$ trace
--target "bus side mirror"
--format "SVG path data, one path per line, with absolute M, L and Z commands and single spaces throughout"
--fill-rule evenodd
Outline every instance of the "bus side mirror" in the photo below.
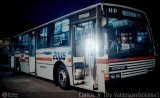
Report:
M 101 21 L 101 27 L 103 27 L 107 24 L 107 20 L 105 16 L 102 16 Z

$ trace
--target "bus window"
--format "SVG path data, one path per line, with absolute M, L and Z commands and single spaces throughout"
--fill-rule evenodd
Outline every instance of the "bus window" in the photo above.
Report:
M 14 55 L 15 48 L 14 45 L 14 41 L 13 43 L 11 39 L 11 43 L 9 45 L 9 53 L 10 57 L 12 55 Z
M 23 50 L 28 50 L 28 44 L 29 38 L 29 34 L 26 34 L 22 36 L 22 47 L 21 45 L 22 49 Z
M 20 51 L 21 50 L 21 46 L 22 40 L 21 36 L 19 36 L 14 39 L 14 43 L 15 51 Z
M 56 47 L 61 46 L 68 46 L 69 44 L 69 19 L 64 19 L 64 20 L 56 22 L 54 28 L 55 28 L 54 33 L 54 37 L 53 40 L 54 38 L 53 45 L 54 46 Z
M 37 48 L 45 48 L 50 46 L 50 40 L 49 31 L 49 27 L 45 27 L 41 29 L 40 28 L 40 32 L 38 36 Z
M 142 17 L 128 17 L 112 16 L 113 15 L 108 16 L 108 26 L 109 50 L 109 57 L 112 58 L 117 58 L 138 56 L 144 56 L 153 54 L 152 42 L 151 41 L 149 32 L 147 28 L 147 22 L 144 15 L 142 14 L 139 15 Z

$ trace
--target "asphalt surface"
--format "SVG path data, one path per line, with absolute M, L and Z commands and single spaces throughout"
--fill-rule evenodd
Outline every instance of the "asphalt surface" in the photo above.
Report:
M 59 87 L 54 85 L 54 81 L 49 80 L 38 77 L 37 77 L 23 73 L 18 73 L 15 71 L 9 68 L 8 65 L 1 65 L 0 68 L 0 97 L 4 98 L 5 94 L 7 93 L 7 98 L 84 98 L 82 97 L 89 98 L 87 97 L 94 98 L 99 98 L 95 93 L 81 89 L 73 87 L 72 87 L 68 90 L 63 90 Z
M 6 65 L 2 65 L 4 66 L 0 66 L 0 97 L 5 98 L 7 95 L 7 98 L 99 98 L 98 94 L 96 93 L 90 92 L 86 90 L 73 87 L 70 88 L 72 89 L 67 90 L 63 90 L 60 88 L 54 85 L 53 81 L 29 75 L 22 73 L 18 73 L 11 69 Z M 159 77 L 160 79 L 159 73 L 156 72 L 151 74 L 139 76 L 138 77 L 130 78 L 119 81 L 113 81 L 109 83 L 106 84 L 107 91 L 104 95 L 108 98 L 114 98 L 118 96 L 118 94 L 137 94 L 137 96 L 133 96 L 130 98 L 144 98 L 144 94 L 151 94 L 146 97 L 150 96 L 154 98 L 160 98 L 159 96 L 160 94 L 160 82 Z M 129 95 L 128 95 L 124 96 L 121 97 L 124 98 L 129 97 Z

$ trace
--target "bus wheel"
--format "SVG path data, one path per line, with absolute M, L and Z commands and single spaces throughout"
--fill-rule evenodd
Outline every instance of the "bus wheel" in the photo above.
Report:
M 69 76 L 67 71 L 65 67 L 62 65 L 61 65 L 58 70 L 58 83 L 60 87 L 60 88 L 65 89 L 69 89 L 70 84 L 69 80 Z

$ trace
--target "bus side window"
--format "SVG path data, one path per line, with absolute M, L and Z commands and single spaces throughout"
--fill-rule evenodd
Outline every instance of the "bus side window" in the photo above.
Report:
M 22 35 L 22 47 L 21 45 L 22 50 L 28 50 L 29 38 L 29 34 L 24 34 L 26 35 Z
M 50 35 L 51 37 L 50 32 L 49 26 L 47 26 L 42 28 L 41 28 L 38 35 L 37 44 L 37 48 L 45 48 L 50 47 L 50 45 L 51 41 L 49 40 L 51 40 Z
M 21 36 L 19 36 L 15 38 L 14 41 L 15 45 L 14 43 L 15 51 L 20 51 L 21 49 Z
M 54 33 L 53 37 L 54 35 L 53 40 L 53 46 L 57 47 L 62 46 L 68 46 L 69 44 L 69 19 L 64 19 L 64 20 L 56 22 L 54 25 Z

